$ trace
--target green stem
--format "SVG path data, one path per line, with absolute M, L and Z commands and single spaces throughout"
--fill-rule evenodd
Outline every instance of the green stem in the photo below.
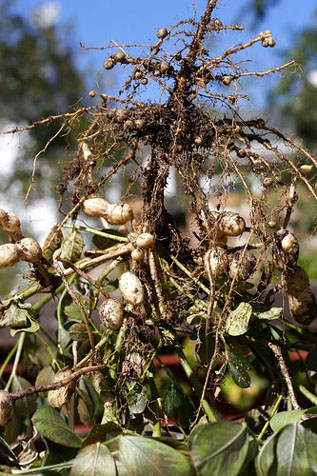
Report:
M 43 287 L 39 284 L 37 284 L 32 287 L 30 289 L 28 285 L 22 292 L 18 294 L 13 297 L 7 299 L 2 302 L 3 305 L 6 306 L 12 302 L 19 300 L 24 300 L 41 291 Z
M 313 342 L 316 346 L 317 344 L 317 338 L 313 335 L 305 330 L 286 320 L 284 318 L 283 322 L 287 327 L 295 331 L 297 334 L 311 342 Z
M 162 435 L 160 420 L 159 414 L 160 412 L 159 397 L 159 393 L 155 383 L 154 378 L 150 378 L 149 380 L 150 400 L 154 402 L 154 406 L 153 411 L 154 411 L 155 419 L 153 427 L 153 431 L 152 436 L 155 437 L 161 437 Z
M 103 280 L 109 275 L 111 271 L 112 271 L 118 266 L 122 263 L 123 259 L 122 257 L 119 257 L 115 259 L 105 271 L 99 276 L 97 281 L 99 285 L 102 285 Z
M 129 241 L 126 237 L 113 234 L 109 233 L 83 226 L 75 225 L 63 225 L 63 228 L 70 228 L 82 231 L 107 238 L 113 239 L 113 240 L 121 242 L 125 242 L 125 243 Z
M 317 397 L 308 390 L 307 388 L 300 384 L 298 388 L 299 388 L 300 392 L 314 405 L 317 406 Z
M 154 352 L 153 352 L 149 361 L 145 367 L 140 378 L 140 382 L 144 382 L 143 381 L 146 377 L 147 373 L 153 362 L 158 353 L 158 352 L 162 345 L 162 343 L 161 339 L 160 339 L 156 348 Z
M 176 257 L 170 253 L 168 253 L 168 255 L 174 262 L 187 276 L 191 278 L 192 281 L 196 284 L 205 292 L 209 295 L 210 294 L 210 290 L 194 276 L 190 272 L 180 261 L 178 261 Z
M 208 304 L 203 301 L 196 296 L 195 296 L 178 284 L 176 280 L 171 276 L 169 276 L 169 279 L 171 283 L 179 292 L 189 298 L 197 305 L 198 309 L 206 309 L 208 308 Z
M 69 461 L 53 465 L 43 466 L 37 468 L 33 468 L 20 470 L 13 469 L 11 474 L 23 474 L 21 475 L 27 474 L 31 475 L 39 473 L 41 474 L 45 471 L 49 471 L 58 470 L 71 468 L 74 460 L 70 460 L 72 461 Z
M 12 369 L 11 374 L 6 385 L 5 390 L 9 391 L 12 382 L 17 373 L 17 369 L 20 359 L 26 335 L 26 333 L 22 332 L 19 337 L 17 349 Z
M 183 351 L 180 347 L 176 347 L 176 352 L 183 368 L 188 378 L 198 397 L 201 398 L 202 394 L 202 388 L 200 383 L 197 377 L 192 369 L 189 364 Z M 202 403 L 202 406 L 210 422 L 216 422 L 217 420 L 213 410 L 205 398 Z
M 9 362 L 16 351 L 18 346 L 18 342 L 17 341 L 10 351 L 5 360 L 1 368 L 0 373 L 0 379 L 1 379 L 4 372 Z
M 59 364 L 56 359 L 56 357 L 51 347 L 50 346 L 41 335 L 37 332 L 36 331 L 35 335 L 37 339 L 39 339 L 46 348 L 52 360 L 52 364 L 57 366 L 58 369 L 61 370 L 61 366 Z
M 271 420 L 276 413 L 281 402 L 283 398 L 283 394 L 280 394 L 278 397 L 276 402 L 273 408 L 269 418 L 266 422 L 261 431 L 258 437 L 257 436 L 257 441 L 261 441 L 261 440 L 265 433 L 269 425 Z
M 62 302 L 67 293 L 67 290 L 65 289 L 65 285 L 63 285 L 64 287 L 57 306 L 56 313 L 58 324 L 58 329 L 57 346 L 58 350 L 62 355 L 63 351 L 61 347 L 60 339 L 61 331 L 60 331 L 63 326 L 62 321 Z M 73 274 L 69 280 L 69 285 L 71 285 L 77 275 Z
M 95 348 L 95 352 L 101 348 L 109 339 L 108 335 L 106 335 L 96 344 Z M 94 352 L 89 352 L 75 367 L 75 368 L 79 368 L 92 357 L 93 353 Z
M 33 310 L 37 312 L 47 303 L 53 298 L 53 297 L 52 293 L 50 293 L 46 296 L 45 296 L 39 301 L 33 305 Z M 64 284 L 61 284 L 54 292 L 55 295 L 58 294 L 64 290 Z
M 110 361 L 109 372 L 110 375 L 113 380 L 116 380 L 116 375 L 117 361 L 121 351 L 122 345 L 124 341 L 126 335 L 127 329 L 127 323 L 124 321 L 123 325 L 121 327 L 119 332 L 117 336 L 115 347 L 115 351 Z

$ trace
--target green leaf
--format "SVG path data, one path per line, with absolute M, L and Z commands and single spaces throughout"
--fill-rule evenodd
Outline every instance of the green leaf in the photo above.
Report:
M 285 427 L 278 433 L 269 438 L 262 448 L 256 460 L 256 468 L 258 476 L 315 476 L 317 472 L 317 456 L 316 452 L 317 440 L 317 436 L 297 423 L 293 423 Z
M 291 411 L 284 411 L 280 412 L 273 416 L 273 417 L 270 422 L 270 425 L 273 431 L 276 432 L 280 431 L 281 429 L 290 424 L 300 422 L 300 421 L 302 417 L 305 412 L 305 410 L 293 410 Z
M 72 301 L 68 304 L 67 304 L 63 307 L 63 311 L 69 320 L 80 321 L 82 321 L 82 317 L 77 305 L 74 301 Z M 75 296 L 79 297 L 77 292 Z
M 237 308 L 230 313 L 227 319 L 226 326 L 226 331 L 229 335 L 236 336 L 241 335 L 247 332 L 248 328 L 249 321 L 252 313 L 252 307 L 249 303 L 241 302 Z
M 98 442 L 103 442 L 116 437 L 123 431 L 120 426 L 115 423 L 110 421 L 105 424 L 98 424 L 94 426 L 88 435 L 84 438 L 83 442 L 83 446 L 89 445 Z
M 135 387 L 129 392 L 128 397 L 128 405 L 131 415 L 143 413 L 146 407 L 148 399 L 147 398 L 147 394 L 146 387 L 144 386 L 135 385 Z
M 36 378 L 35 385 L 35 387 L 37 387 L 50 384 L 54 381 L 54 378 L 55 374 L 51 366 L 46 366 L 39 372 Z
M 276 442 L 279 434 L 275 434 L 266 440 L 263 446 L 255 461 L 256 470 L 258 476 L 276 476 L 275 470 L 276 468 L 275 454 L 275 450 Z
M 119 438 L 120 459 L 129 476 L 165 476 L 169 475 L 178 476 L 193 476 L 195 473 L 189 459 L 183 454 L 153 439 L 143 437 L 126 435 Z
M 71 471 L 70 476 L 115 476 L 117 475 L 115 463 L 111 453 L 106 446 L 102 445 L 99 441 L 97 443 L 89 445 L 80 450 L 74 461 Z
M 94 408 L 93 403 L 87 390 L 85 383 L 85 377 L 80 377 L 77 388 L 78 400 L 77 409 L 80 419 L 82 423 L 88 426 L 93 423 L 94 412 Z
M 34 394 L 24 398 L 16 400 L 14 408 L 15 414 L 20 417 L 28 417 L 34 412 L 36 408 L 36 404 L 37 396 Z M 14 376 L 10 389 L 10 392 L 15 393 L 29 388 L 32 386 L 30 382 L 22 377 Z
M 69 261 L 73 262 L 77 261 L 80 257 L 83 249 L 83 239 L 79 231 L 75 230 L 71 230 L 73 231 L 68 232 L 64 238 L 62 242 L 61 249 L 61 258 L 65 259 Z
M 79 323 L 74 323 L 69 329 L 69 333 L 72 340 L 74 341 L 83 342 L 87 340 L 88 339 L 88 335 L 85 323 L 81 322 L 77 322 Z
M 282 430 L 279 435 L 276 446 L 277 470 L 277 476 L 282 476 L 286 475 L 295 476 L 311 476 L 316 475 L 317 469 L 317 456 L 316 452 L 317 442 L 317 436 L 310 432 L 300 425 L 293 423 Z
M 229 353 L 231 359 L 228 363 L 229 372 L 233 379 L 236 384 L 241 388 L 249 388 L 251 381 L 248 371 L 249 367 L 250 368 L 249 364 L 247 360 L 241 356 L 237 354 Z
M 32 421 L 37 430 L 46 438 L 58 444 L 69 447 L 73 448 L 77 448 L 81 447 L 81 438 L 74 433 L 60 415 L 57 410 L 49 406 L 44 406 L 35 412 L 32 418 Z
M 92 241 L 92 242 L 98 249 L 102 249 L 103 250 L 115 245 L 118 244 L 118 240 L 115 239 L 116 236 L 123 237 L 125 236 L 120 232 L 114 229 L 108 230 L 110 229 L 103 229 L 101 230 L 97 230 L 107 233 L 108 237 L 98 235 L 94 235 Z M 111 235 L 113 235 L 113 239 L 112 240 Z
M 179 408 L 183 400 L 182 395 L 179 389 L 175 386 L 173 382 L 172 382 L 167 392 L 164 394 L 162 407 L 163 407 L 164 414 L 165 412 L 170 417 L 172 413 L 175 408 Z
M 275 320 L 280 318 L 283 310 L 283 308 L 279 307 L 272 307 L 272 308 L 266 311 L 262 312 L 253 312 L 253 313 L 258 319 Z
M 102 286 L 105 291 L 109 293 L 117 290 L 119 285 L 119 280 L 117 279 L 113 280 L 107 280 L 103 281 L 103 285 Z
M 237 476 L 244 464 L 248 454 L 248 434 L 246 428 L 242 425 L 235 423 L 223 421 L 202 426 L 191 441 L 192 458 L 194 462 L 194 466 L 201 476 L 221 475 L 232 476 Z
M 51 230 L 45 240 L 42 250 L 42 255 L 50 265 L 53 261 L 52 259 L 54 252 L 61 247 L 62 242 L 63 238 L 63 235 L 61 230 L 57 231 L 58 225 L 55 225 Z
M 19 329 L 12 329 L 10 330 L 10 334 L 13 338 L 17 333 L 24 332 L 33 333 L 37 332 L 40 328 L 40 327 L 39 323 L 29 318 L 28 321 L 29 326 Z
M 0 327 L 10 327 L 16 329 L 21 329 L 27 326 L 28 324 L 28 314 L 15 303 L 12 303 L 7 310 L 3 313 L 3 317 L 0 321 Z

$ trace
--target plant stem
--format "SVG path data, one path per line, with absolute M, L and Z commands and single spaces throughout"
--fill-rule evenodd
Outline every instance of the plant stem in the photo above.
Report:
M 288 321 L 284 319 L 283 322 L 287 327 L 293 330 L 302 337 L 306 339 L 310 342 L 313 342 L 316 346 L 317 344 L 317 338 L 312 334 L 311 334 L 304 329 L 303 329 Z
M 283 398 L 283 394 L 280 394 L 278 397 L 276 402 L 274 406 L 270 415 L 270 417 L 266 422 L 257 438 L 257 441 L 261 441 L 261 440 L 265 433 L 269 425 L 272 418 L 276 413 L 281 402 Z
M 112 379 L 116 381 L 116 373 L 117 361 L 121 351 L 122 346 L 126 333 L 127 329 L 127 325 L 126 321 L 124 321 L 117 336 L 115 347 L 115 351 L 110 361 L 109 369 L 109 373 Z
M 61 367 L 59 363 L 57 362 L 56 357 L 52 349 L 45 339 L 37 332 L 36 331 L 35 335 L 46 348 L 52 360 L 52 364 L 57 366 L 58 369 L 61 370 Z
M 170 253 L 167 253 L 168 255 L 181 270 L 189 277 L 190 277 L 192 281 L 196 284 L 205 292 L 209 295 L 210 294 L 210 290 L 194 276 L 193 275 L 180 261 L 178 261 L 176 257 Z
M 180 347 L 176 347 L 176 352 L 180 360 L 182 366 L 184 370 L 198 397 L 201 398 L 202 394 L 202 388 L 200 383 L 194 372 L 190 366 L 183 351 Z M 212 409 L 206 399 L 203 399 L 202 406 L 210 422 L 216 422 L 217 420 L 213 410 Z
M 76 225 L 63 225 L 63 228 L 69 228 L 78 230 L 97 235 L 107 238 L 113 239 L 115 241 L 121 242 L 125 242 L 125 243 L 129 241 L 126 237 L 113 234 L 94 229 L 87 227 Z
M 9 362 L 16 351 L 18 346 L 18 342 L 17 341 L 10 351 L 5 360 L 0 370 L 0 380 Z
M 69 461 L 53 465 L 43 466 L 37 468 L 33 468 L 20 470 L 13 469 L 11 474 L 23 474 L 21 475 L 27 474 L 31 475 L 39 473 L 42 474 L 44 470 L 45 471 L 49 471 L 65 469 L 71 468 L 74 460 Z
M 298 388 L 299 388 L 300 392 L 314 405 L 317 406 L 317 397 L 308 390 L 307 388 L 300 384 Z
M 52 293 L 50 293 L 46 296 L 45 296 L 39 301 L 33 305 L 33 310 L 37 312 L 48 302 L 53 298 Z M 65 287 L 64 284 L 61 284 L 54 292 L 55 295 L 60 293 L 61 292 L 62 292 Z
M 12 382 L 17 373 L 17 369 L 20 359 L 22 352 L 24 341 L 26 336 L 26 332 L 22 332 L 20 336 L 19 337 L 16 354 L 15 357 L 10 377 L 9 378 L 5 388 L 6 391 L 9 391 Z

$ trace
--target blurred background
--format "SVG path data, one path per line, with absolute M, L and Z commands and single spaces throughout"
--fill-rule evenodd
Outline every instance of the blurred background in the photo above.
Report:
M 171 26 L 181 19 L 201 16 L 206 0 L 163 0 L 159 2 L 118 0 L 70 0 L 50 1 L 28 0 L 0 0 L 0 129 L 4 131 L 26 126 L 47 116 L 66 112 L 81 98 L 81 104 L 92 104 L 88 94 L 92 89 L 114 95 L 125 80 L 126 71 L 120 67 L 107 72 L 102 66 L 109 53 L 102 49 L 89 49 L 107 46 L 112 39 L 121 44 L 149 44 L 154 41 L 157 28 Z M 252 78 L 241 82 L 242 92 L 250 94 L 251 101 L 241 104 L 243 114 L 248 117 L 262 117 L 278 128 L 300 137 L 304 145 L 317 152 L 317 9 L 315 0 L 306 0 L 300 4 L 294 0 L 223 0 L 214 13 L 224 24 L 237 23 L 246 26 L 243 32 L 223 32 L 206 39 L 206 47 L 215 52 L 224 50 L 227 46 L 256 37 L 259 31 L 270 29 L 277 44 L 275 48 L 258 48 L 253 56 L 252 48 L 247 53 L 252 71 L 263 71 L 292 59 L 299 63 L 298 70 L 256 79 Z M 57 205 L 55 189 L 63 165 L 71 156 L 76 147 L 76 138 L 83 124 L 77 124 L 70 134 L 58 136 L 38 159 L 34 186 L 26 204 L 23 199 L 30 184 L 34 157 L 61 126 L 57 121 L 17 134 L 0 135 L 1 178 L 0 183 L 0 208 L 15 212 L 23 223 L 23 230 L 26 235 L 33 236 L 42 244 L 50 229 L 57 222 L 56 211 Z M 317 241 L 313 234 L 316 206 L 307 194 L 298 204 L 291 225 L 305 244 L 302 248 L 300 262 L 308 271 L 311 279 L 317 279 L 316 255 Z M 16 266 L 1 271 L 0 296 L 16 292 L 18 288 L 14 286 L 17 273 L 21 276 L 26 269 Z M 242 210 L 244 198 L 233 192 L 230 207 Z M 175 180 L 171 175 L 168 192 L 169 199 L 175 202 L 176 189 Z M 141 95 L 150 100 L 158 99 L 157 93 L 148 87 Z M 120 184 L 116 183 L 109 192 L 116 200 L 120 198 Z M 1 243 L 6 241 L 7 235 L 1 234 Z

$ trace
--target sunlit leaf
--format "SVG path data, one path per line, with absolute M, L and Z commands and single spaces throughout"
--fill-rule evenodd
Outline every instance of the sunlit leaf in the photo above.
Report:
M 317 456 L 316 452 L 317 436 L 299 424 L 294 423 L 285 427 L 279 432 L 274 434 L 265 444 L 262 448 L 256 460 L 256 465 L 258 476 L 282 476 L 286 475 L 293 476 L 314 476 L 317 472 Z
M 201 476 L 221 475 L 232 476 L 237 476 L 244 464 L 248 453 L 248 434 L 246 428 L 242 425 L 235 423 L 222 421 L 222 422 L 204 425 L 199 429 L 194 437 L 191 441 L 192 458 L 196 469 Z
M 230 312 L 226 322 L 226 330 L 229 335 L 236 336 L 241 335 L 247 332 L 250 318 L 252 313 L 252 307 L 249 303 L 241 302 L 238 307 L 234 310 Z
M 60 248 L 62 243 L 63 237 L 62 231 L 60 229 L 57 231 L 58 227 L 56 224 L 50 231 L 44 242 L 44 244 L 42 250 L 42 256 L 46 259 L 49 264 L 52 264 L 52 258 L 55 251 Z
M 83 239 L 79 231 L 73 230 L 66 234 L 62 242 L 61 249 L 61 258 L 65 259 L 69 261 L 73 262 L 77 261 L 80 257 L 83 249 Z
M 15 329 L 19 329 L 28 326 L 28 316 L 26 312 L 22 309 L 15 303 L 12 303 L 5 312 L 4 310 L 3 316 L 0 321 L 0 327 L 10 327 Z
M 270 422 L 271 427 L 274 432 L 278 432 L 279 431 L 286 426 L 292 423 L 300 422 L 300 421 L 302 417 L 305 412 L 305 410 L 293 410 L 291 411 L 284 411 L 280 412 L 273 416 L 273 417 Z
M 283 308 L 279 307 L 272 307 L 272 308 L 266 311 L 260 312 L 253 312 L 254 315 L 259 319 L 273 320 L 278 319 L 280 318 L 283 310 Z
M 119 438 L 120 459 L 126 470 L 126 474 L 130 476 L 165 476 L 169 475 L 178 476 L 193 476 L 195 473 L 189 459 L 183 454 L 153 439 L 135 436 L 126 435 Z

